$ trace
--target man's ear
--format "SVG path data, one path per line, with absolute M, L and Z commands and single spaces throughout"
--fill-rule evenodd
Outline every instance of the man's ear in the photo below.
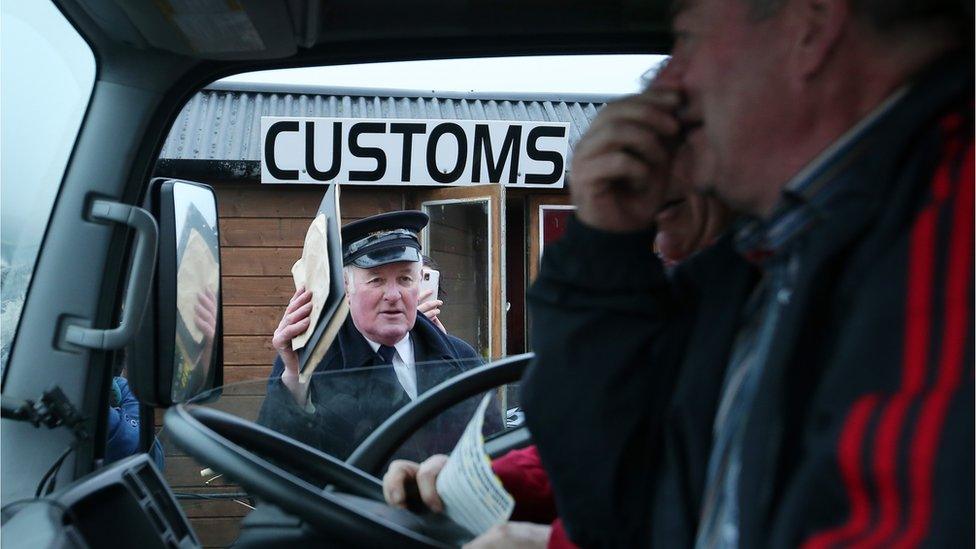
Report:
M 851 14 L 849 0 L 795 0 L 795 11 L 797 30 L 793 54 L 796 73 L 801 79 L 806 80 L 818 73 L 831 56 L 850 22 Z

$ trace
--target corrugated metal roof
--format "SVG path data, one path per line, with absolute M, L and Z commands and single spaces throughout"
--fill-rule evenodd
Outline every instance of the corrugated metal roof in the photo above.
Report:
M 174 124 L 160 154 L 160 159 L 260 161 L 260 117 L 265 116 L 299 116 L 322 117 L 545 121 L 570 122 L 569 142 L 571 150 L 609 97 L 575 95 L 547 99 L 543 96 L 509 96 L 501 98 L 490 98 L 484 94 L 445 92 L 439 97 L 436 92 L 328 88 L 316 88 L 314 93 L 298 93 L 304 90 L 268 91 L 249 89 L 234 89 L 226 85 L 214 85 L 197 93 L 184 107 Z

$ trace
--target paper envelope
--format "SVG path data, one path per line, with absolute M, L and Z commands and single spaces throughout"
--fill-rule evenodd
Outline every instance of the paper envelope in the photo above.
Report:
M 323 307 L 330 293 L 330 281 L 331 277 L 327 244 L 328 240 L 328 234 L 325 213 L 319 213 L 310 226 L 306 235 L 302 256 L 292 267 L 292 273 L 296 289 L 301 287 L 305 287 L 312 292 L 312 300 L 311 321 L 307 330 L 292 340 L 292 349 L 296 350 L 304 347 L 315 331 Z
M 313 310 L 309 329 L 301 336 L 300 347 L 294 347 L 299 354 L 300 371 L 305 378 L 310 374 L 333 341 L 348 314 L 342 271 L 342 251 L 338 185 L 331 184 L 319 206 L 318 212 L 307 234 L 303 256 L 292 270 L 296 285 L 305 285 L 313 290 Z

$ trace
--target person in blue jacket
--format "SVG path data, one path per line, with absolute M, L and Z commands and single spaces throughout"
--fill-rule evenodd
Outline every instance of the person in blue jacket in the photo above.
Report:
M 110 463 L 135 454 L 139 453 L 140 423 L 140 403 L 130 389 L 127 381 L 124 377 L 116 376 L 112 381 L 108 419 L 108 432 L 106 444 L 105 462 Z M 161 471 L 163 467 L 163 451 L 157 439 L 150 448 L 150 456 Z

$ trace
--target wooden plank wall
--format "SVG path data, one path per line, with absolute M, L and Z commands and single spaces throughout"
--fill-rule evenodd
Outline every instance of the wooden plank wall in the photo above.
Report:
M 290 272 L 291 266 L 300 257 L 305 234 L 324 193 L 324 188 L 233 183 L 212 183 L 217 194 L 223 276 L 224 384 L 251 382 L 226 389 L 217 407 L 251 420 L 255 419 L 264 394 L 264 381 L 268 377 L 275 354 L 271 344 L 271 337 L 294 290 Z M 236 539 L 240 520 L 249 510 L 243 505 L 227 500 L 212 501 L 182 499 L 181 503 L 205 547 L 225 547 Z M 403 191 L 365 187 L 342 188 L 340 206 L 344 223 L 374 214 L 402 209 L 405 201 Z M 175 492 L 192 493 L 240 492 L 240 488 L 217 479 L 206 486 L 200 474 L 202 466 L 165 442 L 166 458 L 165 476 Z M 161 423 L 157 413 L 157 426 Z

